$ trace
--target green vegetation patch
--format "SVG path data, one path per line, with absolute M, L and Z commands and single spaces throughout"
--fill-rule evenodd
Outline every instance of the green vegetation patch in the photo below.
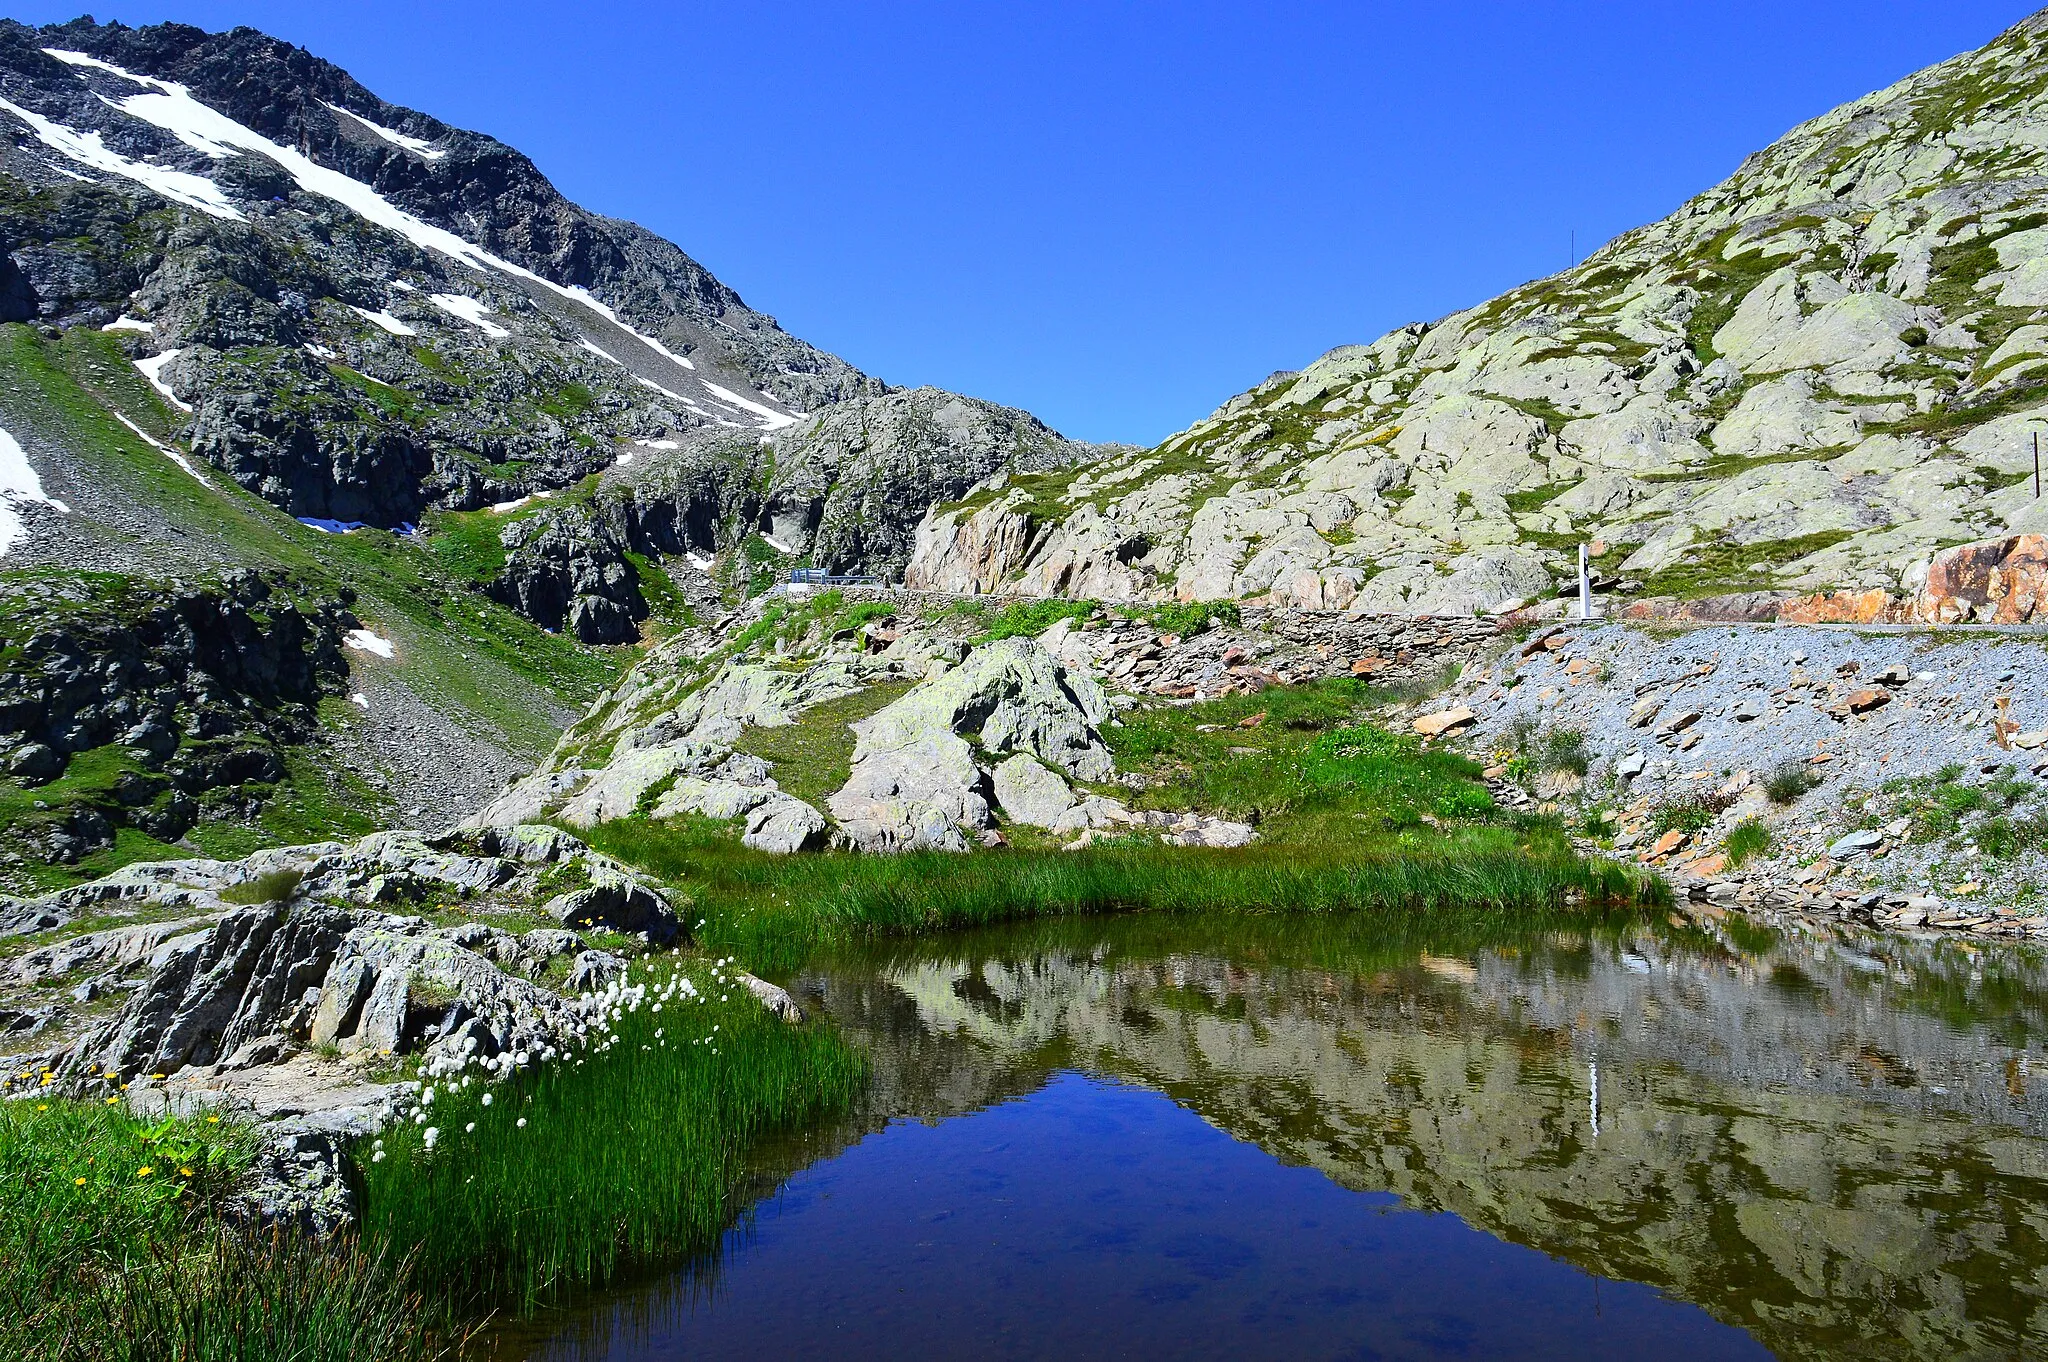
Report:
M 0 1103 L 0 1355 L 27 1360 L 89 1358 L 99 1362 L 188 1362 L 202 1358 L 344 1362 L 367 1358 L 420 1362 L 440 1354 L 444 1331 L 391 1259 L 361 1252 L 346 1235 L 325 1243 L 291 1231 L 269 1236 L 240 1224 L 235 1199 L 258 1146 L 252 1130 L 215 1115 L 144 1121 L 129 1114 L 115 1093 L 79 1099 L 40 1095 L 41 1074 L 8 1074 L 8 1087 L 28 1094 Z
M 1298 687 L 1282 687 L 1185 706 L 1155 703 L 1127 712 L 1104 735 L 1121 769 L 1143 773 L 1151 782 L 1132 799 L 1141 808 L 1196 810 L 1258 823 L 1268 838 L 1333 836 L 1352 841 L 1370 832 L 1412 827 L 1431 819 L 1486 818 L 1492 803 L 1476 780 L 1479 768 L 1463 757 L 1378 728 L 1367 717 L 1372 710 L 1404 695 L 1351 678 L 1336 678 Z
M 1006 606 L 989 621 L 987 630 L 973 641 L 980 644 L 1018 636 L 1035 636 L 1043 633 L 1061 619 L 1085 620 L 1102 608 L 1097 601 L 1083 599 L 1047 598 L 1042 600 L 1016 601 Z
M 1590 912 L 1663 904 L 1669 897 L 1661 882 L 1625 865 L 1576 857 L 1562 831 L 1548 822 L 1469 824 L 1441 831 L 1424 826 L 1375 837 L 1357 821 L 1313 827 L 1297 823 L 1297 836 L 1230 850 L 1172 847 L 1137 839 L 1075 851 L 1029 850 L 879 856 L 834 852 L 777 857 L 745 850 L 718 823 L 695 819 L 658 823 L 627 819 L 600 824 L 587 833 L 591 844 L 668 882 L 703 923 L 695 935 L 708 949 L 734 952 L 756 971 L 793 970 L 826 945 L 1025 920 L 1119 913 L 1207 914 L 1254 919 L 1272 914 L 1383 915 L 1390 921 L 1427 913 L 1442 921 L 1512 920 L 1523 914 L 1583 907 Z
M 1680 561 L 1650 576 L 1643 583 L 1643 594 L 1686 597 L 1768 588 L 1775 585 L 1774 569 L 1823 550 L 1851 537 L 1850 530 L 1830 530 L 1788 539 L 1739 545 L 1722 539 L 1689 545 Z
M 780 789 L 817 807 L 847 781 L 856 740 L 849 725 L 873 714 L 909 691 L 913 683 L 906 681 L 873 686 L 856 693 L 817 704 L 803 712 L 793 724 L 777 727 L 748 726 L 735 745 L 737 750 L 768 760 Z
M 711 1245 L 748 1201 L 741 1182 L 746 1152 L 767 1135 L 836 1114 L 866 1085 L 863 1057 L 829 1029 L 788 1026 L 715 968 L 661 962 L 635 971 L 634 983 L 648 986 L 648 1003 L 623 1007 L 607 1038 L 573 1058 L 489 1087 L 438 1086 L 430 1109 L 434 1139 L 425 1124 L 396 1123 L 376 1146 L 357 1147 L 365 1239 L 414 1264 L 421 1278 L 468 1308 L 534 1309 L 581 1287 L 605 1284 L 631 1268 L 663 1264 Z M 686 977 L 694 995 L 674 982 Z

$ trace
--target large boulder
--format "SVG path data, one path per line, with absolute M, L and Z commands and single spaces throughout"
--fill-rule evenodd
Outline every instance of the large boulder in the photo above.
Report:
M 994 792 L 999 806 L 1011 821 L 1033 827 L 1053 828 L 1074 805 L 1074 794 L 1060 776 L 1029 755 L 1019 754 L 999 764 L 993 773 Z
M 786 795 L 777 795 L 755 808 L 747 817 L 746 830 L 741 839 L 744 846 L 774 854 L 792 854 L 817 847 L 823 842 L 828 826 L 824 817 L 809 804 Z
M 1113 775 L 1113 764 L 1095 726 L 1107 720 L 1110 709 L 1099 687 L 1083 673 L 1066 669 L 1036 640 L 1018 637 L 976 647 L 961 664 L 923 683 L 882 711 L 854 725 L 857 742 L 848 782 L 827 803 L 847 841 L 868 850 L 966 849 L 968 832 L 988 825 L 986 778 L 976 760 L 976 746 L 989 756 L 1027 755 L 1078 778 L 1103 781 Z
M 1948 548 L 1934 556 L 1913 605 L 1913 615 L 1924 622 L 1943 624 L 1967 621 L 2007 624 L 2031 622 L 2038 616 L 2048 617 L 2048 535 L 2024 534 Z

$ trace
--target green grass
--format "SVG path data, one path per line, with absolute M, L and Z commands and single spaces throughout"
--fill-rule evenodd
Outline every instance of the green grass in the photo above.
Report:
M 648 607 L 651 617 L 666 631 L 671 632 L 696 626 L 699 621 L 696 613 L 661 563 L 645 555 L 629 551 L 624 555 L 637 575 L 640 593 Z
M 7 416 L 68 446 L 108 483 L 152 508 L 167 528 L 214 556 L 255 567 L 281 567 L 316 590 L 354 589 L 358 614 L 398 640 L 405 652 L 401 679 L 433 706 L 497 730 L 514 748 L 536 756 L 550 748 L 558 731 L 553 712 L 585 703 L 616 680 L 621 668 L 618 657 L 547 632 L 468 589 L 476 570 L 461 544 L 446 558 L 440 550 L 374 530 L 331 536 L 308 528 L 238 487 L 218 470 L 204 469 L 213 487 L 203 487 L 121 425 L 112 414 L 119 411 L 158 439 L 171 440 L 182 423 L 132 367 L 113 336 L 78 327 L 51 343 L 23 325 L 0 326 L 0 370 Z
M 1829 530 L 1789 539 L 1738 545 L 1722 539 L 1689 545 L 1677 562 L 1645 578 L 1642 588 L 1643 595 L 1688 597 L 1743 590 L 1765 589 L 1777 584 L 1772 570 L 1835 545 L 1850 537 L 1850 530 Z
M 1340 828 L 1314 841 L 1267 843 L 1231 850 L 1168 847 L 1136 841 L 1074 851 L 1011 850 L 969 854 L 921 853 L 892 856 L 825 853 L 776 858 L 745 850 L 721 828 L 703 819 L 656 823 L 633 820 L 601 824 L 587 833 L 591 844 L 670 883 L 690 898 L 699 940 L 712 949 L 732 951 L 758 972 L 793 970 L 822 945 L 1035 919 L 1112 913 L 1339 914 L 1366 912 L 1512 916 L 1580 904 L 1659 903 L 1663 885 L 1616 863 L 1575 857 L 1561 831 L 1546 822 L 1468 826 L 1440 832 L 1423 826 L 1373 838 Z
M 1763 786 L 1767 796 L 1774 804 L 1789 805 L 1820 783 L 1820 777 L 1805 760 L 1793 757 L 1781 760 L 1765 776 Z
M 1688 322 L 1688 337 L 1692 348 L 1703 364 L 1711 362 L 1718 354 L 1712 343 L 1713 336 L 1725 325 L 1745 297 L 1772 272 L 1789 261 L 1783 257 L 1769 257 L 1758 251 L 1745 252 L 1728 261 L 1721 254 L 1735 229 L 1730 229 L 1702 247 L 1700 270 L 1690 282 L 1702 295 Z
M 1759 820 L 1745 819 L 1732 827 L 1724 840 L 1723 847 L 1729 868 L 1738 868 L 1755 857 L 1766 853 L 1774 846 L 1775 839 L 1770 829 Z
M 1659 834 L 1673 832 L 1696 833 L 1710 826 L 1716 817 L 1732 803 L 1732 797 L 1718 794 L 1691 793 L 1668 798 L 1651 807 L 1649 818 L 1650 827 Z
M 825 798 L 846 783 L 856 741 L 849 725 L 876 712 L 911 689 L 910 681 L 875 685 L 854 694 L 823 702 L 803 712 L 793 724 L 777 727 L 748 726 L 736 744 L 737 749 L 771 762 L 773 775 L 781 789 L 811 804 L 821 806 Z
M 1134 617 L 1142 619 L 1161 634 L 1173 634 L 1185 638 L 1200 634 L 1213 627 L 1237 627 L 1241 621 L 1240 611 L 1236 603 L 1227 601 L 1207 601 L 1164 604 L 1127 612 Z
M 1479 767 L 1453 752 L 1423 748 L 1414 737 L 1383 731 L 1365 719 L 1372 710 L 1406 694 L 1348 677 L 1296 687 L 1273 687 L 1253 695 L 1233 695 L 1193 705 L 1149 704 L 1125 713 L 1104 735 L 1121 769 L 1147 775 L 1150 784 L 1129 797 L 1140 808 L 1206 811 L 1260 824 L 1266 836 L 1294 836 L 1290 821 L 1324 825 L 1334 819 L 1354 830 L 1407 827 L 1430 818 L 1483 817 L 1492 806 L 1475 780 Z
M 430 1149 L 421 1123 L 397 1122 L 382 1136 L 383 1159 L 367 1145 L 358 1148 L 365 1239 L 393 1255 L 407 1255 L 423 1281 L 465 1306 L 531 1309 L 579 1287 L 603 1284 L 629 1269 L 663 1263 L 710 1245 L 744 1205 L 737 1188 L 744 1154 L 764 1135 L 837 1113 L 863 1089 L 864 1059 L 831 1031 L 783 1024 L 737 987 L 699 966 L 689 975 L 706 1002 L 659 996 L 676 969 L 663 963 L 634 971 L 634 981 L 651 983 L 647 1005 L 619 1013 L 610 1043 L 486 1089 L 439 1083 L 429 1111 L 440 1142 Z
M 260 875 L 253 879 L 230 887 L 222 891 L 221 896 L 227 902 L 249 905 L 266 905 L 288 900 L 295 894 L 304 874 L 296 869 L 281 869 Z
M 432 1332 L 418 1296 L 405 1290 L 404 1273 L 343 1243 L 324 1246 L 295 1235 L 258 1240 L 228 1223 L 233 1197 L 255 1154 L 256 1138 L 241 1124 L 200 1116 L 144 1122 L 103 1098 L 71 1099 L 31 1095 L 0 1103 L 0 1354 L 12 1359 L 210 1362 L 231 1359 L 337 1362 L 366 1357 L 407 1360 L 434 1355 Z M 11 1088 L 36 1092 L 41 1075 L 8 1075 Z
M 1061 598 L 1012 602 L 990 619 L 986 631 L 973 641 L 978 644 L 1019 636 L 1034 636 L 1044 632 L 1062 619 L 1084 620 L 1101 608 L 1094 600 L 1073 600 Z

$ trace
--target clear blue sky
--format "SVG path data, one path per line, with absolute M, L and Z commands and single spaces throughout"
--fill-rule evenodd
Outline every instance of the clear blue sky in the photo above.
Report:
M 385 98 L 494 135 L 528 153 L 573 200 L 664 233 L 791 331 L 896 384 L 935 384 L 1027 408 L 1073 437 L 1151 443 L 1267 375 L 1410 321 L 1438 316 L 1565 265 L 1574 230 L 1580 252 L 1671 209 L 1799 121 L 1989 39 L 2035 7 L 2024 0 L 1429 0 L 1425 3 L 790 3 L 768 0 L 561 4 L 519 0 L 164 0 L 92 5 L 101 20 L 257 26 L 339 63 Z M 36 23 L 73 17 L 77 6 L 15 2 L 7 12 Z

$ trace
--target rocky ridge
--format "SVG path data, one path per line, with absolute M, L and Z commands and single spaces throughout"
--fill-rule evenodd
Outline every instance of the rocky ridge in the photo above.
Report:
M 637 554 L 661 563 L 666 578 L 702 615 L 718 618 L 725 600 L 797 566 L 899 579 L 910 556 L 916 524 L 931 502 L 958 495 L 992 472 L 1043 472 L 1097 458 L 1096 447 L 1066 440 L 1026 413 L 936 389 L 920 388 L 856 398 L 763 436 L 703 433 L 676 439 L 639 441 L 603 475 L 593 494 L 568 504 L 544 497 L 511 507 L 499 536 L 506 562 L 486 589 L 495 597 L 551 629 L 568 629 L 586 643 L 618 643 L 633 640 L 649 610 Z
M 555 818 L 577 827 L 630 817 L 745 819 L 744 844 L 783 854 L 831 843 L 869 851 L 956 850 L 1003 841 L 1006 828 L 1039 829 L 1076 848 L 1100 836 L 1142 835 L 1184 845 L 1237 845 L 1252 837 L 1248 826 L 1201 815 L 1133 811 L 1113 793 L 1120 782 L 1101 730 L 1141 695 L 1191 701 L 1341 675 L 1422 684 L 1495 644 L 1493 622 L 1257 611 L 1183 632 L 1101 610 L 1056 621 L 1035 637 L 979 638 L 985 625 L 955 599 L 853 589 L 816 598 L 779 590 L 722 634 L 701 630 L 658 645 L 569 732 L 548 760 L 469 821 L 474 828 Z M 813 741 L 784 768 L 750 750 L 790 727 Z M 818 788 L 815 799 L 799 799 L 783 787 L 793 778 Z
M 191 583 L 109 599 L 73 590 L 69 579 L 25 577 L 0 584 L 0 760 L 14 783 L 39 795 L 7 819 L 5 857 L 70 863 L 113 842 L 118 827 L 133 827 L 161 841 L 177 841 L 201 818 L 240 816 L 285 775 L 284 750 L 315 737 L 321 699 L 336 694 L 346 673 L 343 639 L 359 625 L 344 599 L 319 600 L 283 578 L 239 571 L 217 584 Z M 72 760 L 90 752 L 102 757 L 72 772 Z
M 1990 43 L 1804 124 L 1662 221 L 1623 235 L 1571 269 L 1457 314 L 1328 353 L 1301 372 L 1278 375 L 1155 448 L 1051 474 L 992 480 L 922 523 L 906 580 L 913 586 L 1134 600 L 1263 600 L 1311 608 L 1470 614 L 1526 605 L 1574 581 L 1577 544 L 1605 544 L 1601 585 L 1631 594 L 1692 596 L 1714 591 L 1879 590 L 1906 595 L 1940 546 L 2044 528 L 2030 462 L 2048 382 L 2048 191 L 2040 132 L 2048 122 L 2048 18 L 2033 16 Z
M 686 932 L 665 892 L 553 827 L 517 827 L 430 838 L 411 831 L 258 852 L 241 862 L 193 861 L 135 864 L 99 881 L 29 900 L 0 900 L 0 987 L 0 1035 L 33 1048 L 5 1057 L 4 1090 L 119 1095 L 139 1111 L 214 1109 L 255 1119 L 267 1144 L 252 1202 L 256 1214 L 331 1226 L 350 1212 L 340 1157 L 344 1143 L 369 1135 L 419 1097 L 420 1082 L 396 1076 L 401 1058 L 426 1075 L 471 1073 L 485 1081 L 566 1056 L 602 1034 L 602 1015 L 634 990 L 624 976 L 635 953 L 686 941 Z M 735 975 L 765 1006 L 794 1021 L 803 1015 L 778 988 Z

